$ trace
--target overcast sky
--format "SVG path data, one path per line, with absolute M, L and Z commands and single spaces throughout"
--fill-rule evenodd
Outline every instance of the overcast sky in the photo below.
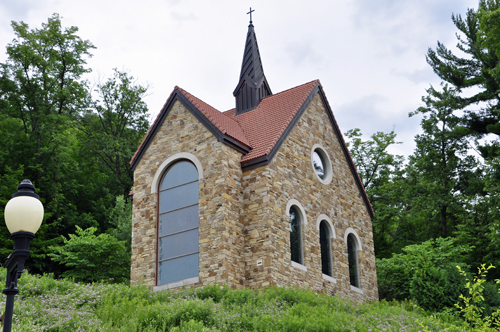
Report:
M 254 9 L 253 20 L 265 73 L 273 94 L 316 79 L 320 80 L 342 132 L 358 127 L 366 136 L 377 131 L 389 131 L 394 128 L 402 144 L 392 151 L 406 156 L 414 149 L 413 138 L 419 131 L 420 118 L 408 118 L 408 113 L 421 105 L 421 98 L 429 84 L 438 85 L 439 80 L 424 59 L 429 46 L 434 49 L 438 40 L 451 47 L 456 44 L 455 33 L 456 29 L 451 20 L 452 13 L 465 15 L 467 8 L 477 8 L 477 0 L 352 0 L 348 1 L 326 0 L 307 1 L 285 0 L 135 0 L 0 0 L 0 62 L 6 61 L 5 47 L 14 37 L 10 21 L 23 21 L 33 28 L 38 28 L 54 13 L 61 14 L 63 27 L 78 26 L 79 36 L 90 41 L 97 47 L 87 65 L 94 71 L 88 78 L 92 82 L 112 76 L 112 68 L 126 70 L 143 84 L 149 84 L 149 95 L 146 99 L 153 121 L 176 84 L 221 111 L 234 108 L 233 91 L 238 81 L 249 18 L 247 14 L 250 6 Z

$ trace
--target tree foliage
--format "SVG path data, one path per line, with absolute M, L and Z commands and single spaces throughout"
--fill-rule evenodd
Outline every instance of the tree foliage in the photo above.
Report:
M 347 144 L 359 175 L 375 212 L 374 220 L 372 221 L 375 250 L 379 257 L 389 257 L 393 251 L 395 239 L 398 237 L 399 229 L 398 219 L 401 211 L 400 202 L 400 198 L 401 192 L 395 189 L 399 187 L 400 176 L 404 158 L 402 156 L 389 153 L 388 149 L 391 145 L 400 144 L 396 140 L 396 133 L 393 131 L 387 133 L 379 132 L 372 134 L 368 140 L 363 140 L 361 131 L 356 128 L 345 133 L 348 140 Z
M 76 225 L 76 234 L 70 234 L 68 239 L 63 237 L 63 245 L 50 248 L 53 253 L 48 254 L 52 260 L 66 266 L 68 269 L 61 276 L 73 278 L 75 281 L 84 282 L 106 281 L 113 282 L 126 282 L 129 280 L 130 266 L 130 253 L 125 250 L 125 241 L 119 241 L 113 236 L 109 234 L 101 234 L 97 236 L 94 234 L 97 230 L 94 226 L 84 230 Z
M 402 253 L 394 254 L 389 258 L 377 259 L 377 273 L 379 285 L 380 298 L 403 300 L 411 298 L 411 285 L 413 278 L 418 276 L 419 280 L 415 282 L 414 287 L 417 287 L 419 282 L 425 280 L 426 275 L 433 274 L 432 277 L 439 278 L 434 271 L 430 271 L 431 268 L 441 268 L 447 266 L 452 262 L 453 267 L 464 260 L 464 256 L 473 249 L 470 246 L 458 245 L 455 239 L 451 238 L 436 238 L 438 239 L 426 241 L 420 244 L 410 245 L 402 249 Z M 418 292 L 418 288 L 414 289 Z
M 31 245 L 31 254 L 26 265 L 35 273 L 53 272 L 59 275 L 67 270 L 67 266 L 59 264 L 47 256 L 50 246 L 55 247 L 78 226 L 83 229 L 94 227 L 97 233 L 111 232 L 117 227 L 122 238 L 127 235 L 123 228 L 130 224 L 116 224 L 109 212 L 116 206 L 116 196 L 126 197 L 132 188 L 132 173 L 127 164 L 148 128 L 147 108 L 143 100 L 147 89 L 138 84 L 131 75 L 115 70 L 113 76 L 96 86 L 96 100 L 92 99 L 90 85 L 83 77 L 92 70 L 86 64 L 94 47 L 91 42 L 78 37 L 78 27 L 63 28 L 59 14 L 54 14 L 39 28 L 32 29 L 24 22 L 11 22 L 15 37 L 7 47 L 7 60 L 0 65 L 0 167 L 0 212 L 16 190 L 16 186 L 25 178 L 31 179 L 36 187 L 45 209 L 45 218 Z M 0 227 L 0 259 L 5 258 L 12 249 L 12 241 L 3 223 Z
M 443 44 L 438 42 L 436 49 L 429 48 L 427 55 L 427 61 L 437 75 L 453 89 L 456 93 L 447 97 L 448 101 L 453 104 L 454 109 L 465 111 L 462 123 L 464 127 L 456 128 L 458 133 L 480 137 L 490 134 L 500 136 L 500 66 L 499 61 L 500 45 L 498 41 L 500 0 L 479 0 L 479 10 L 468 9 L 464 18 L 460 15 L 452 15 L 453 22 L 459 31 L 457 35 L 458 42 L 457 47 L 465 55 L 461 56 L 455 54 Z M 495 156 L 498 152 L 498 141 L 493 144 L 486 143 L 478 146 L 484 157 Z M 473 91 L 472 96 L 469 91 Z
M 388 181 L 394 175 L 395 171 L 401 164 L 403 160 L 403 156 L 390 154 L 387 149 L 392 145 L 397 144 L 401 144 L 401 142 L 396 142 L 396 133 L 393 131 L 387 133 L 381 132 L 377 132 L 371 135 L 370 139 L 363 141 L 360 129 L 356 128 L 350 130 L 345 134 L 349 140 L 347 143 L 351 156 L 357 166 L 357 170 L 363 184 L 366 189 L 374 188 Z
M 72 202 L 68 198 L 68 190 L 71 185 L 72 174 L 78 171 L 78 162 L 71 158 L 76 141 L 72 128 L 75 114 L 86 105 L 88 98 L 87 83 L 82 79 L 82 75 L 90 71 L 85 65 L 93 45 L 77 36 L 78 29 L 74 27 L 63 29 L 58 15 L 54 13 L 40 29 L 31 29 L 23 22 L 11 22 L 16 37 L 7 47 L 7 61 L 0 65 L 0 101 L 2 105 L 0 109 L 0 120 L 13 126 L 4 130 L 10 134 L 9 141 L 16 142 L 7 144 L 5 153 L 12 155 L 13 159 L 4 159 L 0 169 L 4 172 L 9 169 L 23 169 L 23 177 L 31 179 L 39 191 L 41 199 L 45 206 L 46 216 L 43 224 L 32 244 L 32 260 L 35 264 L 35 270 L 41 270 L 43 266 L 50 263 L 44 258 L 49 245 L 54 244 L 55 234 L 66 231 L 65 224 L 78 217 L 78 213 L 72 208 Z
M 434 236 L 446 237 L 452 234 L 453 228 L 460 222 L 456 219 L 465 214 L 464 207 L 467 194 L 475 194 L 477 190 L 481 191 L 481 184 L 477 184 L 476 170 L 478 163 L 474 157 L 468 154 L 469 149 L 468 140 L 453 130 L 460 124 L 460 119 L 455 113 L 455 102 L 456 92 L 445 84 L 442 91 L 438 91 L 431 87 L 427 90 L 428 95 L 422 98 L 426 105 L 409 115 L 423 114 L 421 125 L 423 133 L 415 137 L 416 149 L 410 160 L 408 176 L 415 178 L 414 196 L 412 200 L 414 209 L 418 209 L 418 213 L 430 223 L 429 231 Z
M 131 253 L 132 226 L 132 202 L 128 201 L 122 196 L 116 196 L 116 204 L 114 208 L 110 210 L 108 219 L 115 227 L 108 230 L 110 233 L 112 235 L 120 241 L 124 241 L 127 252 Z
M 500 264 L 498 213 L 500 178 L 498 167 L 500 140 L 498 128 L 500 121 L 499 103 L 500 99 L 498 59 L 500 41 L 500 0 L 480 0 L 478 10 L 469 9 L 464 17 L 453 14 L 452 19 L 458 29 L 458 55 L 439 42 L 436 49 L 428 49 L 427 61 L 442 80 L 440 87 L 429 86 L 422 100 L 424 104 L 409 116 L 422 115 L 421 126 L 422 132 L 415 137 L 416 149 L 405 161 L 392 158 L 385 148 L 395 143 L 395 134 L 385 136 L 380 132 L 364 142 L 358 129 L 347 133 L 353 158 L 375 212 L 373 231 L 376 254 L 378 258 L 388 258 L 410 246 L 441 237 L 454 237 L 458 246 L 468 246 L 472 249 L 461 258 L 461 263 L 477 268 L 481 263 Z M 432 269 L 421 274 L 424 286 L 426 278 L 441 278 L 444 272 Z M 500 274 L 494 270 L 488 277 L 497 279 Z
M 96 90 L 99 98 L 93 102 L 93 107 L 82 115 L 78 128 L 80 132 L 79 137 L 81 141 L 101 166 L 104 172 L 108 173 L 116 181 L 116 186 L 128 190 L 132 185 L 132 172 L 129 166 L 130 159 L 149 127 L 148 118 L 148 108 L 142 99 L 146 94 L 147 88 L 136 83 L 133 77 L 124 72 L 120 72 L 115 68 L 113 77 L 108 79 L 105 83 L 98 83 Z M 129 192 L 121 192 L 123 196 Z

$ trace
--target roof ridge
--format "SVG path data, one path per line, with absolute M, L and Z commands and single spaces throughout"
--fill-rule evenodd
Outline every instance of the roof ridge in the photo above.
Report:
M 317 79 L 294 87 L 284 90 L 275 94 L 264 97 L 261 102 L 256 108 L 257 110 L 263 101 L 266 99 L 279 96 L 285 93 L 290 91 L 304 86 L 310 84 L 314 82 L 320 84 L 319 79 Z M 303 100 L 304 100 L 308 97 L 306 96 Z M 235 115 L 235 119 L 237 116 L 238 115 Z M 316 86 L 316 85 L 317 84 L 313 85 Z
M 289 91 L 295 89 L 312 83 L 315 82 L 320 84 L 319 78 L 314 80 L 310 81 L 296 86 L 282 91 L 277 93 L 273 95 L 272 96 L 276 96 Z M 264 98 L 272 97 L 270 96 L 268 96 Z
M 303 84 L 298 85 L 294 87 L 281 91 L 272 95 L 267 96 L 262 99 L 263 100 L 267 98 L 272 98 L 270 97 L 278 96 L 281 94 L 300 87 L 306 85 L 310 84 L 314 82 L 315 82 L 321 85 L 319 78 L 314 80 L 310 81 Z M 224 111 L 220 112 L 223 114 L 231 118 L 232 119 L 237 119 L 235 118 L 239 115 L 235 114 L 232 116 L 230 116 L 225 114 L 235 110 L 237 108 L 231 108 L 231 109 Z
M 229 120 L 234 122 L 238 122 L 232 118 L 228 116 L 214 107 L 200 99 L 187 91 L 181 88 L 176 86 L 181 93 L 182 93 L 192 102 L 189 97 L 190 96 L 191 97 L 202 103 L 206 105 L 217 112 L 225 117 Z M 186 96 L 184 93 L 187 93 L 189 96 Z
M 279 129 L 280 134 L 276 136 L 274 141 L 267 149 L 265 154 L 269 154 L 273 149 L 276 144 L 279 140 L 281 136 L 286 130 L 286 129 L 290 124 L 293 120 L 297 113 L 304 104 L 305 102 L 308 98 L 310 94 L 314 89 L 319 81 L 320 80 L 314 80 L 309 82 L 308 82 L 292 88 L 283 91 L 274 95 L 274 96 L 278 96 L 283 93 L 290 92 L 291 90 L 298 89 L 309 84 L 314 83 L 308 93 L 304 95 L 301 99 L 300 104 L 298 108 L 295 112 L 289 114 L 287 119 L 286 120 Z
M 218 110 L 214 107 L 197 97 L 185 90 L 177 86 L 177 90 L 185 97 L 201 112 L 206 116 L 208 120 L 214 124 L 223 134 L 226 134 L 239 141 L 245 145 L 251 148 L 251 145 L 248 139 L 244 133 L 243 129 L 237 121 L 231 117 Z M 225 121 L 229 122 L 229 126 L 237 126 L 241 132 L 242 136 L 238 135 L 237 129 L 233 130 L 230 130 L 230 127 L 220 121 L 222 119 L 217 119 L 216 116 L 222 116 Z M 208 107 L 208 109 L 217 113 L 211 114 L 203 111 L 203 106 Z

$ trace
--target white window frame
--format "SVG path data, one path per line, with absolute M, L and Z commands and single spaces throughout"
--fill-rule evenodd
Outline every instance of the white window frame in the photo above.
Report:
M 356 244 L 356 252 L 354 253 L 357 264 L 356 265 L 357 268 L 356 271 L 359 287 L 354 286 L 350 284 L 349 280 L 350 288 L 351 290 L 361 294 L 363 294 L 363 290 L 361 288 L 361 280 L 359 272 L 360 266 L 359 256 L 357 252 L 358 251 L 362 251 L 362 243 L 359 236 L 355 230 L 353 228 L 349 227 L 350 228 L 347 228 L 344 234 L 344 240 L 347 251 L 348 256 L 349 255 L 348 248 L 348 238 L 349 234 L 353 234 Z
M 302 264 L 291 260 L 291 265 L 296 268 L 300 269 L 307 272 L 307 267 L 305 266 L 304 243 L 303 236 L 304 232 L 304 228 L 307 224 L 307 217 L 304 209 L 301 203 L 295 199 L 290 199 L 286 206 L 286 216 L 289 223 L 290 216 L 289 212 L 292 206 L 296 207 L 300 215 L 300 219 L 301 225 L 300 229 L 301 231 L 300 237 L 301 253 L 301 260 Z M 290 249 L 291 251 L 291 246 Z
M 190 161 L 194 164 L 198 171 L 199 178 L 200 182 L 203 178 L 203 168 L 201 163 L 198 158 L 194 155 L 186 152 L 181 152 L 183 153 L 178 153 L 167 158 L 158 168 L 153 178 L 151 186 L 151 193 L 153 194 L 158 192 L 159 185 L 159 181 L 161 180 L 165 170 L 172 164 L 182 159 L 186 159 Z
M 203 168 L 201 163 L 195 155 L 187 152 L 181 152 L 168 157 L 158 168 L 153 178 L 151 188 L 151 194 L 156 194 L 157 205 L 159 202 L 159 195 L 158 190 L 161 180 L 162 180 L 166 170 L 175 163 L 182 160 L 188 160 L 194 164 L 198 172 L 198 179 L 200 182 L 203 178 Z M 158 285 L 159 271 L 159 261 L 158 257 L 159 239 L 157 233 L 156 242 L 157 240 L 156 247 L 156 282 L 157 286 L 152 287 L 154 291 L 157 291 L 185 286 L 199 282 L 199 276 L 185 279 L 165 284 Z M 158 233 L 159 217 L 157 216 L 157 231 Z
M 319 144 L 315 144 L 311 149 L 310 155 L 310 159 L 311 167 L 314 173 L 316 178 L 323 184 L 327 185 L 331 183 L 333 177 L 333 173 L 331 160 L 329 155 L 326 150 L 323 146 Z M 315 168 L 314 167 L 313 157 L 314 153 L 317 149 L 322 158 L 323 157 L 325 172 L 326 174 L 325 179 L 321 179 L 316 172 Z
M 330 251 L 331 267 L 332 271 L 331 272 L 333 276 L 334 269 L 333 266 L 333 240 L 336 239 L 336 234 L 335 229 L 331 220 L 328 216 L 324 214 L 320 214 L 317 219 L 316 224 L 316 228 L 319 235 L 320 229 L 320 225 L 322 221 L 326 221 L 328 225 L 327 229 L 328 227 L 330 234 Z M 323 274 L 323 279 L 336 283 L 336 279 L 332 276 L 331 276 Z M 321 242 L 320 244 L 320 250 L 321 248 Z

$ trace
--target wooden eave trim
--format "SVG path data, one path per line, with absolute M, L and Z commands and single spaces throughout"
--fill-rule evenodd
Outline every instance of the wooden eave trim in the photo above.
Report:
M 177 99 L 177 95 L 179 94 L 179 90 L 175 90 L 174 92 L 167 101 L 162 109 L 161 109 L 159 118 L 154 122 L 152 127 L 145 138 L 143 143 L 140 147 L 140 149 L 135 157 L 131 163 L 131 168 L 133 172 L 142 158 L 143 154 L 147 150 L 157 131 L 163 123 L 164 120 L 172 106 Z
M 269 164 L 272 158 L 269 158 L 269 155 L 265 155 L 267 156 L 264 156 L 257 158 L 244 162 L 241 163 L 241 165 L 242 171 L 246 171 L 249 170 L 265 165 Z
M 252 148 L 225 134 L 214 124 L 193 104 L 183 95 L 180 91 L 176 90 L 167 102 L 160 113 L 160 117 L 153 125 L 153 127 L 145 140 L 138 153 L 131 164 L 132 171 L 134 171 L 144 153 L 148 148 L 154 137 L 174 104 L 177 100 L 183 104 L 218 140 L 244 154 L 248 153 Z
M 374 213 L 373 209 L 361 180 L 346 144 L 342 134 L 336 121 L 332 111 L 324 93 L 322 86 L 318 84 L 321 99 L 327 110 L 328 115 L 332 124 L 337 137 L 341 144 L 340 144 L 345 156 L 352 174 L 359 190 L 371 219 L 372 221 L 374 217 Z
M 228 135 L 223 135 L 218 138 L 218 139 L 225 144 L 235 149 L 243 154 L 247 154 L 251 149 L 251 147 L 249 147 L 243 144 L 237 140 L 233 138 Z

